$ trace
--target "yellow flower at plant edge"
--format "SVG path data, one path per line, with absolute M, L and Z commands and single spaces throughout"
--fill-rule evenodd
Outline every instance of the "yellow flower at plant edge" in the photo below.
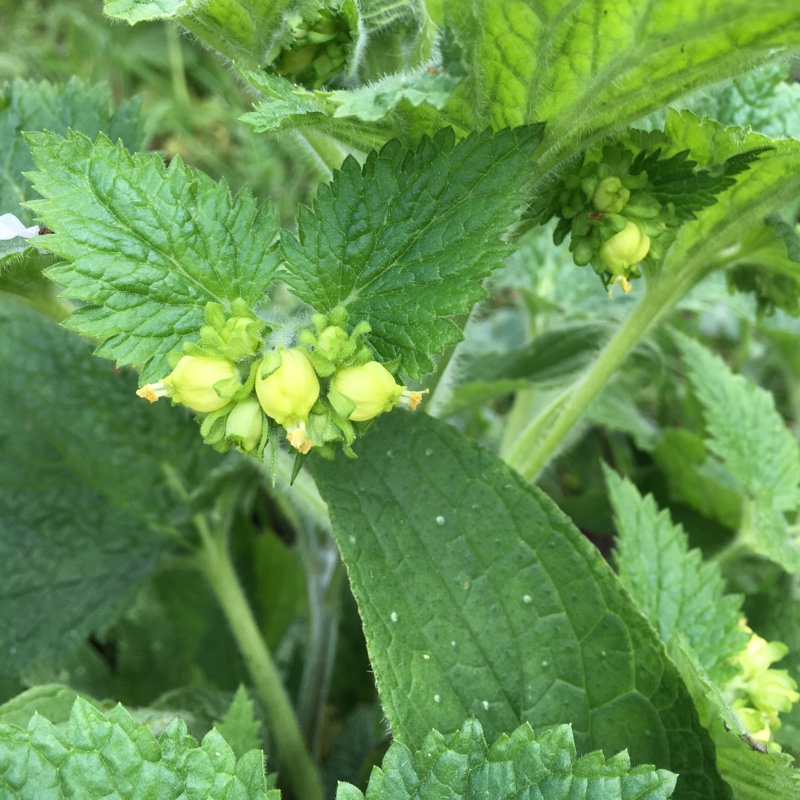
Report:
M 420 404 L 422 393 L 410 391 L 404 386 L 396 383 L 394 377 L 383 365 L 374 360 L 359 366 L 343 368 L 336 372 L 331 382 L 331 390 L 355 404 L 355 408 L 350 412 L 348 419 L 355 422 L 367 421 L 393 408 L 403 401 L 413 410 Z
M 318 376 L 302 348 L 287 349 L 279 348 L 277 352 L 280 358 L 280 365 L 267 375 L 262 377 L 262 367 L 258 367 L 255 384 L 256 394 L 261 407 L 268 416 L 286 429 L 288 442 L 301 453 L 307 454 L 313 445 L 311 438 L 307 435 L 306 425 L 310 411 L 318 399 L 320 388 Z
M 800 700 L 797 684 L 786 670 L 770 669 L 771 664 L 780 660 L 789 652 L 786 645 L 778 641 L 768 642 L 753 632 L 742 619 L 741 627 L 752 635 L 746 648 L 731 660 L 742 671 L 724 687 L 723 693 L 737 713 L 743 725 L 753 737 L 768 742 L 772 732 L 780 726 L 779 713 L 790 711 L 793 704 Z
M 161 381 L 146 385 L 137 391 L 137 395 L 155 403 L 160 397 L 168 397 L 175 403 L 181 404 L 195 411 L 205 413 L 217 411 L 232 401 L 230 397 L 223 397 L 215 391 L 214 386 L 220 382 L 238 378 L 238 372 L 233 362 L 224 358 L 189 356 L 183 356 L 169 375 Z

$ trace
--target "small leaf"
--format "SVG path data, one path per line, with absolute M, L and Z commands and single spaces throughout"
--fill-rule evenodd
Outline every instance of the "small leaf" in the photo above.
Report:
M 571 728 L 559 726 L 536 736 L 528 724 L 524 724 L 489 747 L 485 741 L 480 723 L 475 719 L 464 723 L 460 731 L 446 737 L 435 731 L 429 734 L 416 754 L 400 743 L 394 743 L 385 756 L 382 767 L 374 769 L 366 794 L 366 800 L 434 800 L 443 797 L 466 800 L 521 800 L 534 797 L 544 800 L 570 800 L 581 797 L 596 797 L 605 800 L 660 800 L 671 797 L 677 777 L 666 770 L 657 770 L 650 766 L 631 767 L 627 752 L 622 752 L 607 760 L 598 751 L 577 759 Z M 362 800 L 365 796 L 347 784 L 337 791 L 337 800 Z
M 277 233 L 277 219 L 270 203 L 258 208 L 248 189 L 232 198 L 225 182 L 215 183 L 202 173 L 190 170 L 176 157 L 166 170 L 158 155 L 133 155 L 101 135 L 94 145 L 84 136 L 72 132 L 65 138 L 47 133 L 30 134 L 29 140 L 39 171 L 32 176 L 43 199 L 30 204 L 56 233 L 43 238 L 43 245 L 67 261 L 47 271 L 50 278 L 63 286 L 65 295 L 89 303 L 70 317 L 66 325 L 82 334 L 103 341 L 96 353 L 124 364 L 142 365 L 142 383 L 161 378 L 170 371 L 165 356 L 199 334 L 206 304 L 213 300 L 228 309 L 234 299 L 241 297 L 252 307 L 261 301 L 278 264 L 272 245 Z
M 80 698 L 73 706 L 69 721 L 63 732 L 41 716 L 34 715 L 26 730 L 0 723 L 0 794 L 25 800 L 59 800 L 64 797 L 79 797 L 83 800 L 100 800 L 111 796 L 126 800 L 153 800 L 169 797 L 202 797 L 211 800 L 265 800 L 268 796 L 263 767 L 263 754 L 253 750 L 238 761 L 222 737 L 214 731 L 207 734 L 200 746 L 187 734 L 185 723 L 176 718 L 157 740 L 146 726 L 136 724 L 128 712 L 118 706 L 105 715 Z
M 354 322 L 365 320 L 372 326 L 371 342 L 384 361 L 398 360 L 406 375 L 415 378 L 434 369 L 431 357 L 462 338 L 458 327 L 447 317 L 468 311 L 470 305 L 485 295 L 480 282 L 511 250 L 500 238 L 515 218 L 515 210 L 522 202 L 516 191 L 525 180 L 530 158 L 541 134 L 541 126 L 472 135 L 456 144 L 452 130 L 444 130 L 432 140 L 424 140 L 416 151 L 406 153 L 396 141 L 369 156 L 363 168 L 352 158 L 348 158 L 330 186 L 321 187 L 312 209 L 300 209 L 298 238 L 287 234 L 281 242 L 290 275 L 286 279 L 297 295 L 322 313 L 343 304 Z
M 253 703 L 244 687 L 240 685 L 237 690 L 231 704 L 222 720 L 214 725 L 216 730 L 226 741 L 233 751 L 237 758 L 241 758 L 248 751 L 259 748 L 263 741 L 260 735 L 260 723 L 255 717 Z

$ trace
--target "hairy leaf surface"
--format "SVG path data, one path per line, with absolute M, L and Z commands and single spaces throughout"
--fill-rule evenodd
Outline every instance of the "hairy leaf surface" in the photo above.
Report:
M 580 754 L 601 747 L 608 757 L 627 747 L 635 764 L 648 763 L 677 772 L 679 796 L 693 799 L 731 796 L 716 772 L 712 744 L 700 724 L 688 693 L 658 639 L 600 555 L 549 500 L 493 456 L 435 419 L 395 412 L 379 420 L 359 444 L 357 460 L 315 464 L 314 471 L 332 517 L 334 529 L 361 612 L 375 676 L 395 738 L 411 749 L 420 748 L 431 728 L 452 730 L 474 715 L 490 739 L 514 730 L 525 720 L 537 729 L 571 722 Z
M 526 179 L 529 160 L 542 132 L 537 126 L 493 133 L 486 131 L 456 143 L 452 131 L 446 130 L 407 153 L 396 141 L 369 156 L 363 168 L 350 157 L 330 185 L 321 188 L 312 209 L 300 209 L 298 236 L 285 235 L 281 242 L 290 275 L 285 279 L 300 298 L 322 313 L 343 304 L 354 321 L 367 320 L 373 328 L 370 340 L 384 361 L 398 360 L 408 376 L 417 377 L 434 369 L 430 356 L 461 339 L 461 332 L 448 317 L 468 310 L 470 305 L 485 295 L 480 282 L 511 250 L 500 237 L 514 220 L 520 197 L 516 191 Z
M 373 769 L 365 800 L 433 800 L 444 796 L 466 800 L 521 800 L 530 796 L 547 800 L 571 800 L 575 798 L 601 797 L 605 800 L 660 800 L 671 796 L 676 777 L 667 771 L 645 766 L 631 768 L 629 757 L 624 751 L 607 760 L 599 751 L 577 758 L 571 728 L 560 726 L 536 736 L 527 723 L 501 738 L 490 747 L 486 744 L 480 722 L 473 720 L 464 723 L 460 731 L 447 737 L 433 731 L 415 755 L 401 743 L 394 743 L 385 757 L 381 768 Z M 340 785 L 336 800 L 363 800 L 365 795 L 351 785 Z
M 56 235 L 46 237 L 45 247 L 67 262 L 48 271 L 48 277 L 64 286 L 64 295 L 89 303 L 68 319 L 67 326 L 81 334 L 101 340 L 97 355 L 142 367 L 141 383 L 157 380 L 169 372 L 166 355 L 198 334 L 206 304 L 212 300 L 226 307 L 239 296 L 253 307 L 260 302 L 278 264 L 272 245 L 277 233 L 277 219 L 270 202 L 259 208 L 248 188 L 232 197 L 225 182 L 216 183 L 202 173 L 190 170 L 176 157 L 166 169 L 157 155 L 133 155 L 101 135 L 94 144 L 87 137 L 71 132 L 66 138 L 41 132 L 28 137 L 39 171 L 34 173 L 35 187 L 44 199 L 31 204 Z
M 99 800 L 110 797 L 126 800 L 169 800 L 187 797 L 201 797 L 213 800 L 277 800 L 279 793 L 267 791 L 262 752 L 253 750 L 238 760 L 221 735 L 211 730 L 200 745 L 189 735 L 182 720 L 177 717 L 157 740 L 145 725 L 138 725 L 126 710 L 118 706 L 105 715 L 83 700 L 77 699 L 66 728 L 62 731 L 40 715 L 33 716 L 26 730 L 0 723 L 0 794 L 20 800 L 60 800 L 65 797 L 79 797 L 83 800 Z
M 164 482 L 164 466 L 170 466 L 189 485 L 196 485 L 215 462 L 199 441 L 195 426 L 179 413 L 137 401 L 133 376 L 114 372 L 108 364 L 91 357 L 91 350 L 78 338 L 32 312 L 4 299 L 0 306 L 4 334 L 0 348 L 0 439 L 5 456 L 0 463 L 0 659 L 3 671 L 22 668 L 43 653 L 53 653 L 57 660 L 76 648 L 88 634 L 106 629 L 125 609 L 134 588 L 154 570 L 159 553 L 180 528 L 185 509 Z

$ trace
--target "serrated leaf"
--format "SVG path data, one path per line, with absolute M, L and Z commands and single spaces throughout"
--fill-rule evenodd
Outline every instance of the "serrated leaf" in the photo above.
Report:
M 583 0 L 566 5 L 556 0 L 535 4 L 519 0 L 502 3 L 468 3 L 463 0 L 444 0 L 444 19 L 456 30 L 459 40 L 472 46 L 466 52 L 468 79 L 456 92 L 448 110 L 451 116 L 497 127 L 514 126 L 537 120 L 548 120 L 544 149 L 552 151 L 538 163 L 545 170 L 594 141 L 665 105 L 682 94 L 719 81 L 762 62 L 768 53 L 796 50 L 800 44 L 800 9 L 779 0 L 768 0 L 756 6 L 746 0 L 713 0 L 700 6 L 688 0 L 657 0 L 649 3 Z
M 549 500 L 491 454 L 475 446 L 450 427 L 431 418 L 395 412 L 379 419 L 357 446 L 358 460 L 314 464 L 314 474 L 332 517 L 334 531 L 358 601 L 376 680 L 395 739 L 415 751 L 432 728 L 455 729 L 473 715 L 492 739 L 526 722 L 538 728 L 571 722 L 579 754 L 601 747 L 608 756 L 628 747 L 633 763 L 652 763 L 679 773 L 678 791 L 681 798 L 731 797 L 715 770 L 712 744 L 699 722 L 691 700 L 656 635 L 599 554 Z
M 157 740 L 146 726 L 137 724 L 124 708 L 118 706 L 105 715 L 80 698 L 73 707 L 67 727 L 63 732 L 41 716 L 34 716 L 26 731 L 9 725 L 0 725 L 0 791 L 21 800 L 57 800 L 71 796 L 94 800 L 113 796 L 122 800 L 153 800 L 193 796 L 217 800 L 266 800 L 268 795 L 263 766 L 263 754 L 252 750 L 238 761 L 222 737 L 212 730 L 200 745 L 187 734 L 185 723 L 176 718 Z
M 33 160 L 22 133 L 28 131 L 48 131 L 64 135 L 69 130 L 77 131 L 93 138 L 101 131 L 105 131 L 115 142 L 119 137 L 128 148 L 135 150 L 141 147 L 144 138 L 139 97 L 126 101 L 113 111 L 110 87 L 104 83 L 89 86 L 74 76 L 66 84 L 58 85 L 41 82 L 17 80 L 0 89 L 0 213 L 13 213 L 29 225 L 32 221 L 31 213 L 21 205 L 34 196 L 29 183 L 22 174 L 34 168 Z
M 431 800 L 444 797 L 468 800 L 513 800 L 534 797 L 544 800 L 566 800 L 581 797 L 597 797 L 606 800 L 620 800 L 634 797 L 640 800 L 657 800 L 670 797 L 675 787 L 676 776 L 667 771 L 645 766 L 631 768 L 627 753 L 623 752 L 607 760 L 597 751 L 577 759 L 571 728 L 560 726 L 536 736 L 526 723 L 490 746 L 485 741 L 480 723 L 475 719 L 464 723 L 460 731 L 449 736 L 432 731 L 416 754 L 400 743 L 394 743 L 387 753 L 381 768 L 375 768 L 366 792 L 366 800 Z M 365 797 L 351 787 L 340 787 L 336 800 Z
M 747 255 L 728 272 L 729 289 L 754 293 L 760 314 L 770 313 L 779 308 L 794 316 L 800 315 L 800 236 L 792 225 L 785 222 L 776 215 L 770 215 L 765 219 L 762 231 L 756 231 L 750 239 Z
M 716 461 L 708 459 L 703 439 L 687 430 L 671 429 L 663 432 L 652 452 L 654 459 L 667 481 L 671 500 L 684 503 L 707 517 L 715 520 L 732 530 L 738 529 L 742 515 L 742 497 L 733 484 L 733 480 L 725 468 Z
M 223 718 L 215 724 L 215 728 L 232 749 L 237 758 L 241 758 L 249 751 L 261 747 L 263 739 L 260 735 L 260 723 L 255 716 L 253 703 L 244 687 L 240 685 L 237 689 L 233 700 Z
M 670 651 L 687 643 L 701 667 L 720 685 L 728 679 L 730 668 L 726 660 L 745 649 L 749 636 L 739 628 L 742 598 L 736 595 L 727 595 L 718 565 L 712 562 L 704 563 L 700 550 L 689 550 L 687 537 L 682 527 L 673 523 L 667 510 L 660 511 L 651 495 L 643 497 L 631 482 L 606 468 L 605 472 L 619 537 L 616 541 L 616 560 L 620 578 L 640 608 L 658 631 Z
M 0 724 L 11 725 L 21 728 L 26 728 L 34 714 L 39 714 L 57 725 L 68 720 L 73 706 L 77 697 L 81 695 L 69 686 L 54 684 L 33 686 L 0 706 Z M 81 696 L 85 701 L 98 707 L 100 705 L 87 696 Z
M 202 173 L 190 170 L 176 157 L 166 169 L 158 156 L 133 155 L 101 135 L 94 144 L 81 134 L 69 133 L 66 138 L 39 132 L 28 137 L 39 171 L 33 174 L 35 187 L 44 199 L 30 204 L 56 233 L 46 238 L 46 248 L 67 261 L 47 272 L 49 277 L 63 286 L 65 295 L 89 303 L 68 319 L 67 327 L 101 341 L 97 354 L 124 364 L 142 365 L 141 383 L 160 379 L 170 371 L 165 356 L 199 334 L 206 304 L 214 300 L 226 308 L 239 296 L 252 307 L 261 302 L 278 263 L 272 248 L 278 224 L 270 202 L 259 208 L 247 188 L 232 198 L 225 182 L 216 183 Z
M 761 498 L 765 492 L 771 494 L 776 510 L 794 509 L 800 502 L 800 448 L 776 410 L 772 395 L 742 376 L 734 375 L 721 359 L 694 340 L 675 334 L 692 386 L 704 409 L 706 424 L 706 443 L 709 450 L 720 459 L 740 485 L 744 493 L 752 499 Z
M 0 300 L 3 334 L 0 346 L 0 439 L 3 453 L 0 462 L 0 635 L 0 670 L 20 669 L 45 652 L 62 659 L 90 633 L 103 630 L 123 612 L 135 587 L 153 571 L 159 554 L 181 530 L 187 510 L 164 483 L 162 467 L 169 464 L 188 485 L 195 485 L 212 466 L 213 456 L 206 453 L 191 422 L 177 414 L 137 402 L 133 376 L 115 373 L 108 364 L 92 358 L 89 346 L 48 320 L 7 300 Z
M 460 331 L 448 317 L 467 311 L 470 305 L 485 295 L 480 282 L 511 250 L 500 237 L 514 220 L 519 198 L 516 191 L 525 180 L 531 154 L 541 136 L 541 127 L 475 134 L 457 143 L 451 130 L 446 130 L 407 153 L 396 141 L 368 157 L 363 169 L 350 157 L 330 185 L 321 188 L 312 209 L 300 209 L 298 236 L 284 235 L 281 243 L 290 275 L 285 279 L 297 295 L 321 313 L 343 304 L 354 321 L 367 320 L 372 328 L 370 342 L 385 361 L 399 360 L 402 370 L 412 378 L 433 370 L 431 357 L 462 338 Z

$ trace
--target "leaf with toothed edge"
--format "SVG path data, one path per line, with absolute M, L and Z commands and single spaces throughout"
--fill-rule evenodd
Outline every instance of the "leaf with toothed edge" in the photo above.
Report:
M 284 235 L 281 244 L 289 273 L 285 279 L 297 295 L 323 314 L 342 304 L 354 322 L 365 320 L 372 326 L 371 343 L 384 361 L 399 361 L 401 370 L 414 379 L 434 369 L 431 357 L 463 338 L 450 316 L 467 312 L 472 304 L 486 295 L 480 283 L 512 250 L 501 237 L 515 220 L 522 198 L 516 193 L 528 176 L 531 156 L 542 135 L 542 125 L 494 132 L 488 130 L 457 142 L 451 129 L 446 129 L 407 152 L 395 141 L 369 156 L 363 168 L 352 158 L 347 159 L 331 184 L 320 189 L 312 209 L 301 208 L 297 236 Z
M 34 186 L 44 199 L 29 204 L 56 234 L 42 238 L 42 245 L 66 261 L 50 269 L 47 276 L 63 286 L 65 295 L 90 304 L 76 311 L 65 323 L 70 329 L 101 341 L 97 354 L 124 364 L 142 365 L 141 383 L 159 379 L 169 372 L 166 355 L 197 336 L 204 321 L 205 304 L 214 300 L 227 309 L 240 296 L 252 307 L 260 302 L 275 273 L 277 258 L 273 245 L 279 227 L 271 203 L 258 207 L 249 189 L 232 196 L 227 186 L 185 166 L 177 157 L 166 169 L 159 155 L 133 155 L 101 134 L 94 144 L 81 134 L 69 133 L 66 138 L 48 133 L 35 133 L 27 136 L 39 171 L 33 174 Z

